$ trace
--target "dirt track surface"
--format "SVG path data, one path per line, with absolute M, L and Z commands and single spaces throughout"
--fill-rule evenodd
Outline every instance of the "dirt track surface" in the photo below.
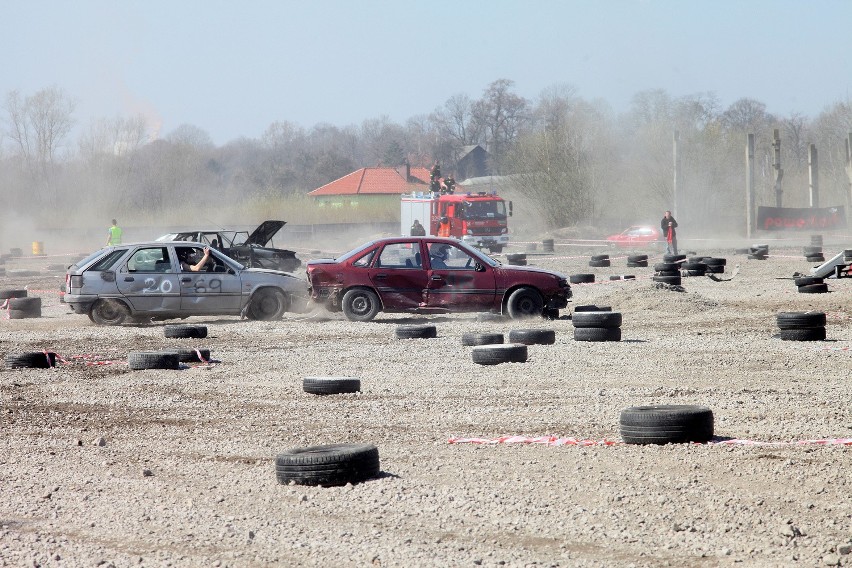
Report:
M 64 275 L 43 270 L 32 260 L 6 266 L 41 270 L 36 277 L 0 277 L 0 289 L 28 287 L 44 301 L 42 319 L 0 320 L 0 354 L 51 349 L 70 362 L 50 370 L 0 370 L 0 566 L 789 566 L 850 565 L 852 536 L 852 446 L 776 445 L 561 446 L 449 444 L 450 437 L 550 436 L 619 441 L 618 413 L 629 405 L 700 404 L 713 409 L 717 437 L 773 442 L 852 437 L 852 350 L 852 279 L 831 281 L 830 294 L 799 294 L 789 276 L 809 269 L 799 249 L 779 250 L 767 261 L 748 260 L 730 250 L 699 251 L 728 258 L 727 278 L 739 263 L 738 274 L 730 283 L 684 277 L 685 293 L 655 288 L 649 277 L 653 268 L 625 269 L 625 259 L 614 257 L 611 268 L 589 268 L 587 252 L 557 248 L 557 256 L 530 256 L 530 263 L 568 273 L 593 272 L 600 283 L 574 286 L 574 304 L 604 303 L 623 314 L 621 343 L 575 343 L 571 321 L 480 321 L 472 314 L 422 317 L 384 314 L 372 323 L 350 323 L 337 314 L 288 315 L 278 322 L 250 322 L 232 318 L 192 318 L 186 322 L 208 325 L 206 340 L 165 339 L 161 324 L 104 328 L 68 311 L 55 292 Z M 379 447 L 382 477 L 361 484 L 332 488 L 278 485 L 273 459 L 284 448 L 365 441 Z M 556 330 L 556 344 L 529 346 L 529 362 L 478 367 L 459 339 L 465 331 L 508 331 L 529 326 Z M 211 368 L 130 371 L 125 363 L 128 352 L 178 346 L 209 348 L 218 363 Z M 828 342 L 786 342 L 775 338 L 777 311 L 826 311 Z M 362 379 L 362 394 L 319 397 L 301 392 L 303 376 L 348 376 Z M 438 325 L 436 340 L 396 340 L 396 325 L 425 321 Z M 636 273 L 638 281 L 609 282 L 609 274 Z M 86 365 L 81 355 L 114 364 Z

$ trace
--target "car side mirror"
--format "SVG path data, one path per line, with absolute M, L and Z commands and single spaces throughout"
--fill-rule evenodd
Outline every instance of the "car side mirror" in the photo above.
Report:
M 482 264 L 477 262 L 474 266 L 474 270 L 477 272 L 485 272 L 485 266 Z
M 114 272 L 102 272 L 100 273 L 102 280 L 109 282 L 114 282 L 116 277 Z

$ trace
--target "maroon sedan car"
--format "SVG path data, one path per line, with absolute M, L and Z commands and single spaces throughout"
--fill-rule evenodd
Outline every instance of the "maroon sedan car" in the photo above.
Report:
M 526 266 L 507 266 L 476 249 L 453 239 L 434 237 L 397 237 L 371 241 L 335 259 L 317 259 L 307 262 L 307 274 L 311 301 L 323 304 L 332 311 L 342 310 L 348 319 L 355 321 L 371 321 L 380 311 L 402 313 L 491 312 L 507 314 L 513 318 L 538 316 L 555 319 L 572 294 L 569 283 L 564 275 L 552 271 Z

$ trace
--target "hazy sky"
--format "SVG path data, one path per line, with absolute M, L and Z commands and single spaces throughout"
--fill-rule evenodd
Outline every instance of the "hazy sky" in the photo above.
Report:
M 848 99 L 852 81 L 852 0 L 562 0 L 558 1 L 452 0 L 409 1 L 333 0 L 266 1 L 168 0 L 0 0 L 4 25 L 0 34 L 0 97 L 16 89 L 26 96 L 48 86 L 59 86 L 78 101 L 76 119 L 84 126 L 93 118 L 143 113 L 162 126 L 161 135 L 186 122 L 207 131 L 218 145 L 239 137 L 259 137 L 272 121 L 288 120 L 309 127 L 321 122 L 342 126 L 385 115 L 398 122 L 433 111 L 456 93 L 478 98 L 489 83 L 500 78 L 514 79 L 516 93 L 534 100 L 545 88 L 558 84 L 572 85 L 584 99 L 603 99 L 617 111 L 625 110 L 635 92 L 660 88 L 676 96 L 712 91 L 725 107 L 743 96 L 761 100 L 771 113 L 815 115 L 832 103 Z

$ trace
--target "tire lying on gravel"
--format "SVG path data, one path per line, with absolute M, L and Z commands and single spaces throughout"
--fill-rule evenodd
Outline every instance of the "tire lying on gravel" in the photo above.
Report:
M 825 262 L 825 258 L 822 254 L 818 256 L 808 256 L 805 258 L 806 262 L 813 263 L 821 263 Z
M 795 279 L 794 278 L 794 283 L 797 287 L 800 286 L 805 286 L 815 284 L 820 284 L 824 283 L 824 279 L 817 277 L 800 277 Z
M 825 327 L 813 327 L 811 328 L 783 329 L 779 331 L 779 339 L 791 341 L 822 341 L 826 339 L 826 331 Z
M 174 351 L 158 351 L 156 352 L 132 352 L 128 353 L 128 362 L 129 368 L 134 370 L 151 369 L 180 369 L 180 362 L 178 353 Z
M 619 312 L 605 311 L 575 312 L 572 318 L 572 323 L 575 328 L 616 328 L 622 326 L 622 314 Z
M 401 339 L 420 339 L 433 338 L 437 337 L 437 329 L 435 325 L 427 324 L 422 324 L 418 325 L 402 325 L 397 327 L 395 331 L 396 338 Z
M 175 353 L 177 354 L 179 361 L 183 363 L 210 362 L 210 349 L 177 349 L 175 350 L 168 350 L 165 352 Z
M 475 333 L 469 332 L 467 333 L 463 333 L 461 339 L 462 345 L 467 346 L 502 344 L 504 343 L 504 335 L 501 333 Z
M 815 284 L 800 286 L 798 288 L 799 293 L 828 293 L 828 285 L 824 283 L 820 284 Z
M 592 304 L 593 305 L 581 305 L 575 306 L 573 310 L 575 313 L 586 312 L 611 312 L 612 310 L 611 306 L 600 306 Z
M 0 299 L 19 298 L 23 298 L 27 297 L 27 289 L 5 289 L 0 291 Z
M 619 421 L 621 438 L 626 444 L 660 444 L 697 442 L 702 443 L 710 441 L 714 434 L 714 419 L 712 411 L 706 407 L 691 405 L 658 405 L 632 407 L 622 410 Z
M 196 338 L 201 339 L 206 338 L 208 334 L 208 330 L 207 326 L 197 325 L 172 324 L 164 326 L 164 336 L 168 338 Z
M 549 345 L 554 344 L 556 335 L 554 330 L 540 329 L 518 329 L 514 330 L 510 330 L 509 337 L 509 343 L 528 345 L 536 345 L 534 344 Z
M 648 261 L 646 260 L 644 261 L 638 261 L 634 262 L 628 261 L 626 265 L 629 268 L 640 268 L 648 267 Z
M 599 327 L 589 327 L 585 328 L 574 328 L 574 341 L 599 342 L 608 342 L 610 341 L 617 342 L 621 340 L 621 329 L 618 327 L 607 328 Z
M 648 255 L 646 254 L 641 254 L 637 255 L 628 255 L 627 257 L 627 261 L 628 263 L 635 262 L 641 262 L 645 261 L 645 263 L 648 259 Z
M 570 283 L 574 284 L 585 283 L 591 283 L 595 282 L 595 275 L 587 273 L 578 274 L 570 275 L 569 278 Z
M 590 260 L 588 264 L 591 267 L 610 267 L 612 262 L 608 259 L 604 260 Z
M 9 369 L 24 368 L 51 368 L 56 366 L 56 352 L 26 352 L 24 353 L 10 353 L 5 356 L 4 361 L 5 368 Z
M 350 483 L 358 483 L 378 476 L 380 472 L 380 462 L 377 446 L 370 444 L 331 444 L 302 448 L 289 449 L 277 455 L 275 462 L 277 481 L 282 484 L 294 483 L 299 485 L 338 486 Z
M 482 365 L 492 365 L 511 362 L 518 363 L 526 362 L 528 357 L 528 349 L 526 345 L 518 344 L 505 344 L 501 345 L 486 345 L 474 346 L 471 351 L 473 362 Z
M 39 297 L 23 297 L 19 298 L 8 298 L 8 315 L 9 319 L 18 319 L 37 318 L 41 317 L 42 299 Z
M 682 285 L 682 276 L 662 276 L 656 275 L 652 277 L 654 282 L 658 282 L 666 284 L 675 285 Z
M 307 393 L 320 395 L 357 393 L 361 391 L 361 383 L 360 379 L 347 377 L 303 377 L 303 391 Z
M 827 321 L 825 312 L 813 311 L 807 312 L 779 312 L 776 317 L 778 327 L 783 330 L 788 329 L 796 329 L 805 328 L 824 327 Z

